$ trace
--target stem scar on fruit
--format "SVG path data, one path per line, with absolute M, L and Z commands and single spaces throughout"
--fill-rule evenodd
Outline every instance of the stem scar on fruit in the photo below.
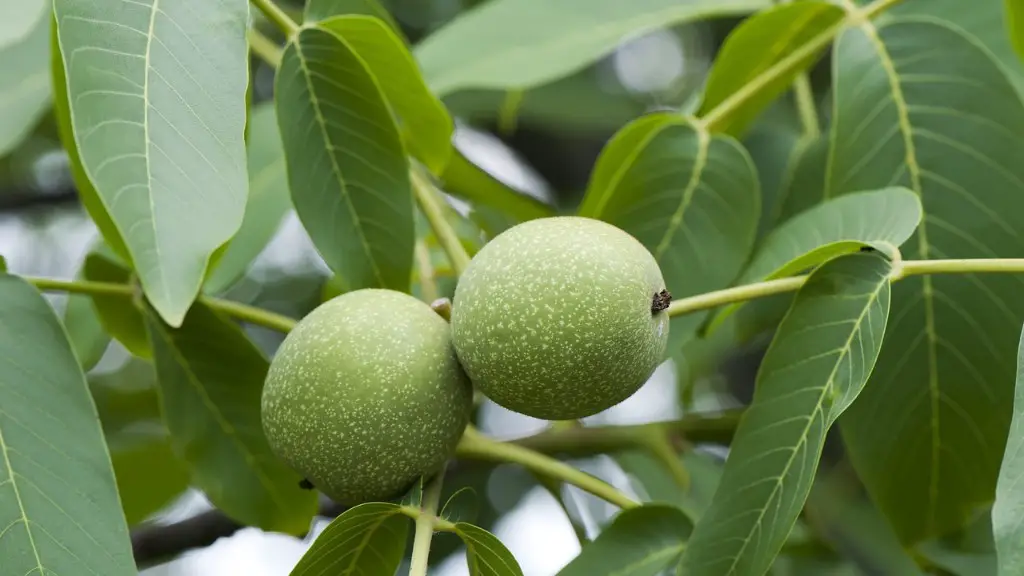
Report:
M 652 315 L 662 311 L 668 309 L 672 301 L 672 297 L 669 291 L 663 289 L 653 297 L 651 309 Z

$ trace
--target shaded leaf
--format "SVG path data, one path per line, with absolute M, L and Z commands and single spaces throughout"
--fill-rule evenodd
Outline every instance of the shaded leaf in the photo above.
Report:
M 1024 128 L 1024 105 L 1000 68 L 978 44 L 953 27 L 934 19 L 888 18 L 883 26 L 865 22 L 840 34 L 834 52 L 834 121 L 827 182 L 828 197 L 881 186 L 904 185 L 920 195 L 924 211 L 923 223 L 902 249 L 904 259 L 1015 257 L 1024 252 L 1024 240 L 1012 217 L 1021 207 L 1020 191 L 1024 181 L 1024 150 L 1017 145 Z M 905 545 L 958 528 L 992 499 L 1011 416 L 1015 345 L 1024 316 L 1020 275 L 938 275 L 908 278 L 893 288 L 895 315 L 876 370 L 861 399 L 841 421 L 845 444 L 861 479 Z
M 97 294 L 92 296 L 92 301 L 101 324 L 108 333 L 122 344 L 133 354 L 142 358 L 152 358 L 152 352 L 143 315 L 132 298 L 118 295 L 105 295 Z M 89 281 L 126 284 L 132 281 L 132 274 L 128 269 L 108 255 L 92 252 L 86 256 L 81 275 Z
M 408 291 L 413 259 L 414 233 L 413 202 L 408 163 L 397 128 L 378 85 L 357 54 L 335 34 L 318 28 L 303 28 L 286 46 L 276 79 L 274 99 L 284 148 L 291 196 L 297 213 L 321 256 L 343 282 L 346 290 L 373 287 Z
M 646 450 L 623 452 L 613 455 L 616 462 L 633 478 L 640 484 L 638 491 L 650 502 L 670 504 L 686 513 L 689 518 L 697 521 L 710 504 L 721 477 L 723 465 L 718 459 L 699 451 L 686 451 L 679 456 L 690 476 L 690 485 L 688 490 L 681 490 L 678 482 L 665 465 Z
M 486 530 L 472 524 L 464 522 L 455 523 L 456 532 L 466 545 L 466 557 L 470 576 L 523 576 L 522 570 L 515 558 L 498 538 Z
M 640 507 L 622 511 L 601 532 L 594 541 L 584 546 L 579 555 L 558 572 L 558 576 L 656 576 L 679 559 L 693 528 L 691 520 L 678 508 L 661 504 L 646 504 Z
M 554 212 L 553 208 L 531 196 L 513 189 L 474 164 L 457 149 L 453 148 L 451 156 L 441 177 L 445 191 L 462 198 L 474 204 L 477 210 L 486 210 L 514 220 L 518 223 L 532 219 L 553 216 Z
M 999 572 L 996 555 L 992 553 L 984 553 L 960 551 L 943 546 L 940 542 L 926 542 L 919 547 L 919 553 L 932 564 L 944 570 L 953 576 L 995 576 L 999 574 L 1013 575 L 1019 573 L 1015 571 L 1005 571 Z
M 0 273 L 0 426 L 0 504 L 0 542 L 4 574 L 75 574 L 83 572 L 115 576 L 136 574 L 127 527 L 123 518 L 110 459 L 85 378 L 56 315 L 45 299 L 28 283 L 16 277 Z
M 83 295 L 69 295 L 63 318 L 63 323 L 68 335 L 69 341 L 84 371 L 89 371 L 98 363 L 110 344 L 111 337 L 105 330 L 94 307 L 91 297 Z
M 606 221 L 630 233 L 649 249 L 660 265 L 668 289 L 676 299 L 726 287 L 734 280 L 752 249 L 760 212 L 760 194 L 756 170 L 744 148 L 729 136 L 712 135 L 675 114 L 657 113 L 640 118 L 620 130 L 600 153 L 579 211 L 580 215 Z M 673 318 L 670 339 L 684 339 L 707 316 L 705 312 Z
M 404 556 L 411 519 L 401 514 L 399 505 L 391 503 L 369 502 L 352 507 L 336 518 L 322 531 L 291 572 L 289 576 L 332 576 L 336 574 L 395 574 Z
M 821 33 L 839 22 L 845 13 L 841 7 L 823 0 L 805 0 L 773 6 L 743 20 L 729 35 L 718 53 L 708 78 L 698 116 L 703 117 L 771 67 L 791 55 Z M 742 134 L 767 106 L 789 88 L 796 77 L 812 65 L 825 50 L 824 45 L 820 50 L 813 52 L 783 74 L 775 76 L 742 105 L 730 112 L 727 118 L 716 122 L 716 128 L 723 132 L 735 135 Z
M 363 62 L 376 81 L 387 102 L 399 117 L 402 131 L 406 138 L 411 152 L 435 173 L 440 174 L 449 160 L 452 145 L 453 121 L 445 107 L 426 85 L 416 62 L 402 39 L 382 20 L 373 16 L 349 15 L 333 17 L 319 22 L 320 27 L 341 37 L 348 46 Z
M 774 227 L 776 211 L 781 189 L 788 179 L 789 163 L 800 148 L 801 134 L 795 128 L 755 125 L 743 138 L 742 143 L 750 155 L 757 172 L 762 194 L 761 210 L 756 238 L 759 240 Z
M 156 0 L 112 3 L 102 0 L 54 0 L 54 7 L 67 84 L 74 138 L 86 177 L 95 187 L 103 207 L 121 235 L 147 298 L 169 326 L 178 326 L 199 291 L 212 254 L 236 232 L 243 216 L 247 182 L 244 137 L 246 112 L 245 99 L 249 75 L 247 41 L 248 3 L 243 0 L 184 1 L 161 4 Z
M 889 261 L 876 253 L 854 253 L 837 257 L 818 268 L 799 291 L 789 312 L 784 318 L 759 368 L 753 401 L 741 418 L 715 498 L 695 527 L 678 571 L 689 576 L 731 574 L 765 574 L 793 527 L 809 493 L 828 429 L 856 398 L 870 375 L 882 343 L 889 312 Z
M 826 134 L 807 142 L 795 149 L 779 192 L 773 211 L 772 221 L 774 225 L 784 222 L 796 215 L 805 211 L 823 201 L 825 197 L 825 174 L 830 137 Z
M 1008 576 L 1024 571 L 1024 482 L 1024 410 L 1024 334 L 1022 334 L 1017 360 L 1017 370 L 1011 423 L 997 483 L 995 500 L 991 514 L 993 533 L 996 543 L 998 554 L 999 574 Z
M 36 0 L 18 9 L 0 9 L 5 23 L 0 27 L 0 36 L 5 34 L 6 21 L 10 18 L 16 23 L 29 16 L 35 19 L 24 24 L 29 25 L 24 34 L 4 43 L 0 37 L 0 111 L 0 157 L 5 156 L 17 147 L 31 132 L 51 105 L 53 93 L 49 75 L 48 60 L 50 53 L 49 41 L 50 19 L 30 14 L 34 11 L 39 12 L 38 6 L 31 6 Z M 24 4 L 24 0 L 19 0 L 19 4 Z
M 377 17 L 383 21 L 398 35 L 402 35 L 401 29 L 387 9 L 377 0 L 309 0 L 305 3 L 304 16 L 304 22 L 314 22 L 323 20 L 333 16 L 353 14 L 359 14 Z
M 180 329 L 171 329 L 152 313 L 146 315 L 159 385 L 162 413 L 176 453 L 192 467 L 194 484 L 205 492 L 212 503 L 238 522 L 268 530 L 300 535 L 307 530 L 317 509 L 316 493 L 299 488 L 302 478 L 273 454 L 264 435 L 261 422 L 260 400 L 269 362 L 240 328 L 198 301 L 190 309 Z
M 654 29 L 707 18 L 748 13 L 770 5 L 766 0 L 641 0 L 626 3 L 613 0 L 564 0 L 556 4 L 545 0 L 496 0 L 481 4 L 465 12 L 417 45 L 416 54 L 429 84 L 436 93 L 443 96 L 461 89 L 474 88 L 507 89 L 527 89 L 573 73 L 608 54 L 626 38 Z
M 241 227 L 231 240 L 203 287 L 212 294 L 224 291 L 240 278 L 273 238 L 285 216 L 292 207 L 288 187 L 283 151 L 273 103 L 263 103 L 254 107 L 249 122 L 251 134 L 247 147 L 249 179 L 249 194 Z

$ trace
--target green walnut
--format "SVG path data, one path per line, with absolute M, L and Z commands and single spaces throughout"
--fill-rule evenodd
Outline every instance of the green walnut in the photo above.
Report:
M 619 228 L 595 219 L 568 216 L 536 219 L 512 227 L 490 241 L 476 255 L 459 281 L 454 295 L 451 322 L 453 342 L 461 364 L 477 388 L 495 403 L 521 414 L 548 420 L 575 419 L 593 415 L 617 404 L 636 393 L 663 360 L 669 331 L 668 305 L 671 299 L 655 258 L 639 241 Z
M 394 499 L 406 492 L 420 477 L 434 474 L 450 458 L 469 420 L 472 403 L 472 387 L 453 350 L 448 323 L 424 303 L 407 294 L 384 289 L 366 289 L 345 293 L 322 304 L 300 321 L 283 342 L 270 365 L 262 395 L 262 424 L 271 449 L 310 484 L 337 502 L 348 505 Z

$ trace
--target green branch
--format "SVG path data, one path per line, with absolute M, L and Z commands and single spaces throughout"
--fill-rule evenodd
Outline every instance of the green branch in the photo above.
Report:
M 270 22 L 274 24 L 285 36 L 289 38 L 296 34 L 299 28 L 298 24 L 272 0 L 251 0 L 252 4 L 258 8 Z
M 443 466 L 427 486 L 423 494 L 423 498 L 415 525 L 415 531 L 409 576 L 426 576 L 428 571 L 430 545 L 435 527 L 435 520 L 437 516 L 440 497 L 446 466 Z
M 456 232 L 445 216 L 434 187 L 418 169 L 412 169 L 410 173 L 413 189 L 420 208 L 430 225 L 435 235 L 448 257 L 456 276 L 461 276 L 470 262 L 470 257 L 458 237 Z

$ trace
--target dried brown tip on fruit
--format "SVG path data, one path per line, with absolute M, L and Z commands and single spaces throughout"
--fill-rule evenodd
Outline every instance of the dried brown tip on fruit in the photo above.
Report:
M 651 311 L 653 315 L 669 308 L 672 298 L 671 294 L 666 290 L 663 290 L 653 296 Z

